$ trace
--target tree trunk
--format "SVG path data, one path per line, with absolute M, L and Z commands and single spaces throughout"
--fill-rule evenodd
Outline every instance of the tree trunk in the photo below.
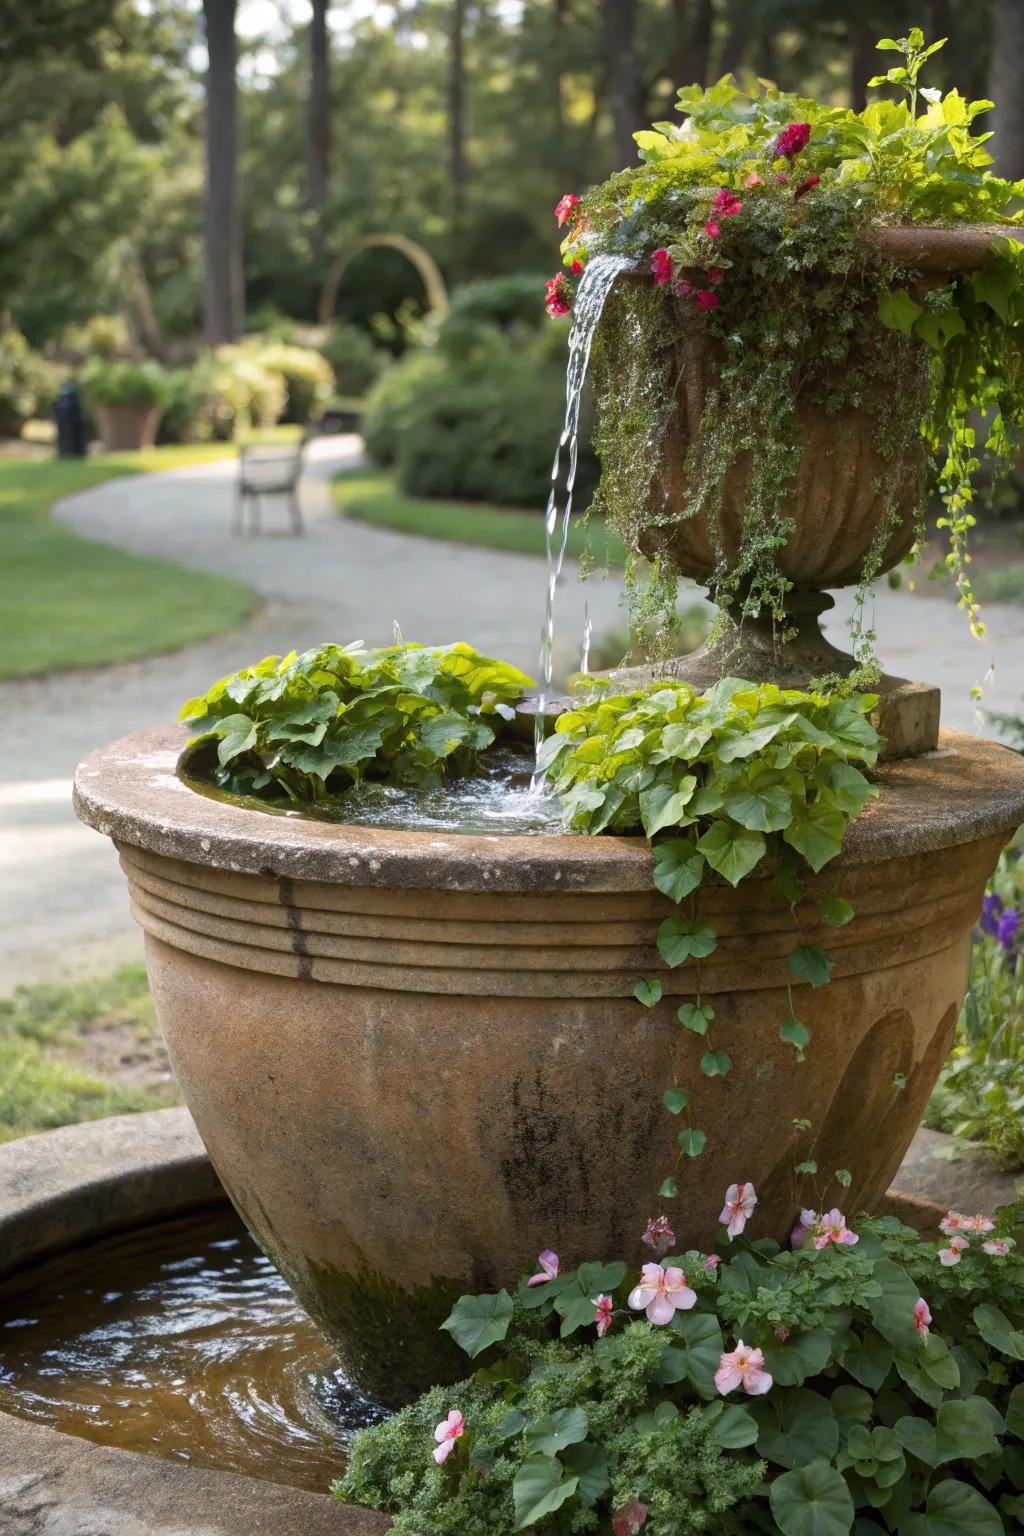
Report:
M 679 83 L 696 83 L 702 86 L 709 85 L 710 52 L 714 15 L 714 0 L 698 0 L 690 48 L 690 70 L 691 80 Z
M 677 88 L 692 83 L 687 74 L 691 69 L 690 0 L 672 0 L 672 52 L 669 71 L 671 78 L 673 103 Z
M 314 219 L 311 237 L 312 254 L 317 262 L 321 261 L 324 249 L 324 212 L 328 189 L 330 148 L 329 49 L 327 27 L 328 0 L 312 0 L 313 7 L 310 34 L 310 83 L 308 129 L 306 200 Z
M 984 122 L 994 135 L 987 147 L 994 156 L 996 173 L 1010 179 L 1024 178 L 1024 94 L 1020 87 L 1021 62 L 1024 57 L 1024 0 L 994 0 L 992 11 L 992 44 L 988 95 L 997 105 Z
M 458 247 L 464 229 L 467 174 L 465 146 L 465 54 L 466 0 L 451 0 L 452 7 L 449 62 L 448 105 L 449 169 L 452 227 L 458 265 Z
M 867 82 L 875 73 L 884 73 L 889 66 L 884 57 L 875 53 L 875 30 L 873 26 L 862 21 L 850 21 L 849 30 L 850 68 L 849 83 L 850 105 L 854 111 L 861 111 L 867 106 Z
M 637 0 L 603 0 L 607 74 L 606 78 L 608 101 L 612 118 L 615 163 L 617 167 L 636 163 L 636 148 L 632 135 L 640 125 L 639 98 L 640 92 L 635 53 L 635 36 Z
M 236 0 L 202 0 L 208 53 L 206 88 L 205 307 L 205 338 L 212 344 L 233 340 L 242 328 L 244 303 L 242 279 L 241 231 L 237 176 L 237 106 L 235 22 Z
M 727 7 L 727 32 L 717 70 L 717 78 L 727 74 L 737 74 L 742 67 L 752 28 L 748 0 L 729 0 Z

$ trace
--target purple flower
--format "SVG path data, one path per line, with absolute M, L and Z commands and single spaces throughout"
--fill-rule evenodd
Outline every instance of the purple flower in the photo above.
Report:
M 984 897 L 980 925 L 982 932 L 994 937 L 998 934 L 999 920 L 1004 910 L 1003 902 L 996 893 L 987 893 Z
M 1015 948 L 1020 918 L 1018 910 L 1005 910 L 999 919 L 996 936 L 999 942 L 1008 953 L 1012 952 Z

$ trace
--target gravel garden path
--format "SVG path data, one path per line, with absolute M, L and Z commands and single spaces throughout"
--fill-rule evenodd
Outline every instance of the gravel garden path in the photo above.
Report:
M 245 627 L 175 654 L 95 670 L 0 683 L 0 719 L 4 721 L 0 776 L 0 995 L 19 982 L 111 966 L 142 951 L 112 848 L 74 819 L 70 803 L 71 776 L 78 759 L 106 740 L 174 718 L 182 701 L 223 674 L 266 654 L 336 638 L 388 644 L 396 618 L 406 639 L 464 639 L 533 672 L 543 607 L 544 565 L 538 558 L 409 537 L 339 518 L 327 482 L 342 466 L 359 462 L 358 438 L 332 438 L 313 445 L 303 486 L 306 533 L 300 540 L 285 536 L 285 512 L 267 508 L 264 538 L 236 538 L 229 531 L 236 468 L 231 461 L 104 483 L 59 505 L 55 515 L 86 537 L 237 578 L 261 594 L 263 606 Z M 942 685 L 944 722 L 969 731 L 977 727 L 968 691 L 997 657 L 999 667 L 985 697 L 990 708 L 1024 711 L 1024 607 L 990 607 L 988 640 L 979 646 L 948 599 L 881 589 L 875 599 L 879 650 L 892 672 Z M 589 601 L 595 636 L 622 624 L 615 580 L 578 585 L 567 567 L 556 612 L 561 666 L 571 668 L 582 635 L 584 598 Z M 837 639 L 847 605 L 842 597 L 828 627 Z

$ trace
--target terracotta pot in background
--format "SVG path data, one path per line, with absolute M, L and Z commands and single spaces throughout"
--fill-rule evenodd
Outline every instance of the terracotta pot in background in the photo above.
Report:
M 136 451 L 154 446 L 161 414 L 159 407 L 146 406 L 96 404 L 93 409 L 105 450 L 111 452 Z
M 1024 817 L 1024 760 L 993 744 L 946 732 L 940 753 L 884 768 L 881 796 L 849 830 L 844 856 L 809 884 L 809 897 L 835 892 L 852 901 L 857 916 L 842 930 L 821 930 L 811 901 L 800 912 L 801 935 L 764 878 L 702 889 L 698 905 L 720 934 L 711 958 L 668 973 L 654 949 L 657 922 L 672 909 L 652 888 L 649 847 L 639 838 L 457 836 L 343 826 L 264 813 L 187 790 L 174 772 L 186 733 L 171 727 L 131 736 L 84 761 L 75 780 L 78 815 L 116 841 L 145 940 L 156 1008 L 184 1095 L 229 1195 L 360 1385 L 392 1404 L 466 1365 L 438 1326 L 457 1294 L 508 1285 L 548 1246 L 569 1266 L 590 1258 L 643 1260 L 639 1234 L 664 1205 L 656 1192 L 675 1161 L 677 1121 L 661 1105 L 675 1058 L 708 1150 L 679 1171 L 680 1197 L 670 1208 L 680 1247 L 713 1245 L 725 1186 L 746 1179 L 759 1187 L 758 1234 L 784 1237 L 800 1204 L 869 1206 L 883 1195 L 910 1142 L 953 1036 L 982 889 L 1006 837 Z M 803 1067 L 778 1032 L 789 1010 L 786 957 L 797 942 L 822 942 L 836 958 L 829 987 L 794 987 L 796 1010 L 814 1035 Z M 706 1044 L 677 1025 L 676 1007 L 698 985 L 717 1011 L 711 1038 L 735 1063 L 728 1079 L 704 1079 L 698 1063 Z M 659 973 L 667 1001 L 647 1011 L 632 996 L 637 979 Z M 796 1187 L 792 1166 L 811 1157 L 822 1171 L 821 1188 Z M 829 1181 L 838 1167 L 854 1176 L 848 1192 Z M 813 1122 L 809 1137 L 794 1131 L 795 1116 Z

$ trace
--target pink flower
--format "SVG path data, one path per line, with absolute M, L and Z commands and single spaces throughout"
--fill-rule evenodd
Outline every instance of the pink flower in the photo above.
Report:
M 433 1454 L 435 1462 L 442 1466 L 454 1448 L 456 1440 L 464 1434 L 464 1422 L 462 1414 L 457 1410 L 453 1410 L 435 1428 L 434 1437 L 438 1444 Z
M 711 1254 L 705 1260 L 703 1267 L 705 1271 L 713 1273 L 716 1271 L 721 1262 L 720 1256 L 716 1254 Z
M 811 126 L 807 123 L 790 123 L 780 134 L 777 141 L 775 152 L 777 157 L 783 157 L 790 161 L 807 146 L 811 133 Z
M 730 1353 L 723 1353 L 714 1380 L 719 1391 L 723 1396 L 740 1386 L 750 1395 L 763 1395 L 773 1386 L 773 1377 L 765 1368 L 762 1350 L 745 1346 L 742 1340 L 738 1340 L 736 1349 Z
M 763 185 L 763 178 L 755 171 L 751 171 L 745 179 L 743 183 L 745 188 L 752 188 Z
M 559 1256 L 550 1250 L 545 1250 L 538 1256 L 538 1262 L 540 1266 L 540 1272 L 533 1275 L 527 1282 L 528 1288 L 545 1283 L 557 1277 L 559 1273 Z
M 663 248 L 655 251 L 652 256 L 650 269 L 654 276 L 656 285 L 661 286 L 671 281 L 673 274 L 673 261 L 667 250 Z
M 922 1298 L 918 1298 L 914 1308 L 913 1320 L 915 1329 L 923 1338 L 927 1338 L 932 1318 L 927 1302 Z
M 994 1222 L 981 1214 L 966 1218 L 961 1218 L 960 1231 L 981 1234 L 988 1233 L 994 1229 Z
M 814 1238 L 815 1249 L 823 1249 L 831 1243 L 843 1245 L 853 1245 L 859 1241 L 858 1235 L 847 1229 L 845 1218 L 836 1207 L 822 1216 L 818 1224 Z
M 569 301 L 567 280 L 564 273 L 560 273 L 546 282 L 546 288 L 545 307 L 548 315 L 554 318 L 561 317 L 570 313 L 571 305 Z
M 688 297 L 693 294 L 694 290 L 693 284 L 684 279 L 678 282 L 675 286 L 675 291 L 678 296 L 683 297 Z
M 742 201 L 732 192 L 727 188 L 723 187 L 716 196 L 711 209 L 712 213 L 724 217 L 731 217 L 736 215 L 741 211 Z
M 775 1337 L 784 1344 L 790 1336 L 790 1330 L 788 1326 L 782 1324 L 776 1331 Z
M 757 1197 L 754 1187 L 751 1183 L 731 1184 L 726 1191 L 724 1207 L 719 1218 L 721 1225 L 726 1226 L 729 1237 L 733 1238 L 742 1233 L 757 1203 Z
M 554 214 L 558 226 L 562 227 L 572 216 L 580 201 L 577 195 L 571 193 L 563 195 L 555 207 Z
M 815 187 L 820 184 L 821 177 L 815 174 L 807 177 L 799 184 L 794 193 L 794 198 L 798 200 Z
M 724 269 L 717 267 L 713 267 L 708 269 L 706 274 L 708 282 L 714 285 L 719 283 L 725 275 Z
M 807 1236 L 817 1225 L 819 1219 L 816 1211 L 805 1209 L 800 1212 L 799 1218 L 790 1235 L 791 1247 L 795 1249 L 802 1248 Z
M 675 1241 L 675 1235 L 666 1215 L 662 1215 L 649 1221 L 647 1228 L 642 1236 L 641 1241 L 648 1246 L 660 1257 L 669 1250 Z
M 959 1235 L 953 1235 L 948 1247 L 938 1251 L 938 1257 L 943 1267 L 951 1267 L 959 1263 L 963 1251 L 969 1249 L 969 1240 Z
M 610 1296 L 600 1293 L 595 1299 L 595 1324 L 598 1337 L 602 1337 L 613 1327 L 613 1316 L 614 1304 Z
M 618 1510 L 613 1517 L 613 1536 L 638 1536 L 647 1520 L 648 1508 L 635 1499 L 631 1499 Z
M 982 1247 L 984 1252 L 990 1255 L 1003 1257 L 1008 1255 L 1014 1245 L 1012 1240 L 992 1239 L 983 1243 Z
M 584 269 L 584 262 L 577 257 L 571 261 L 569 269 L 572 275 L 580 275 Z
M 720 300 L 717 295 L 711 289 L 698 291 L 696 294 L 696 303 L 699 308 L 704 311 L 713 311 L 719 307 Z
M 720 225 L 714 220 L 709 218 L 704 227 L 704 232 L 712 239 L 717 239 L 720 235 Z
M 688 1287 L 683 1270 L 671 1266 L 666 1268 L 656 1264 L 647 1264 L 642 1267 L 640 1284 L 628 1296 L 628 1306 L 634 1310 L 645 1310 L 647 1318 L 652 1324 L 661 1325 L 669 1323 L 677 1309 L 688 1310 L 694 1306 L 697 1299 L 695 1291 Z
M 960 1231 L 961 1227 L 966 1219 L 962 1215 L 951 1210 L 949 1210 L 939 1224 L 940 1230 L 946 1235 L 951 1236 Z

